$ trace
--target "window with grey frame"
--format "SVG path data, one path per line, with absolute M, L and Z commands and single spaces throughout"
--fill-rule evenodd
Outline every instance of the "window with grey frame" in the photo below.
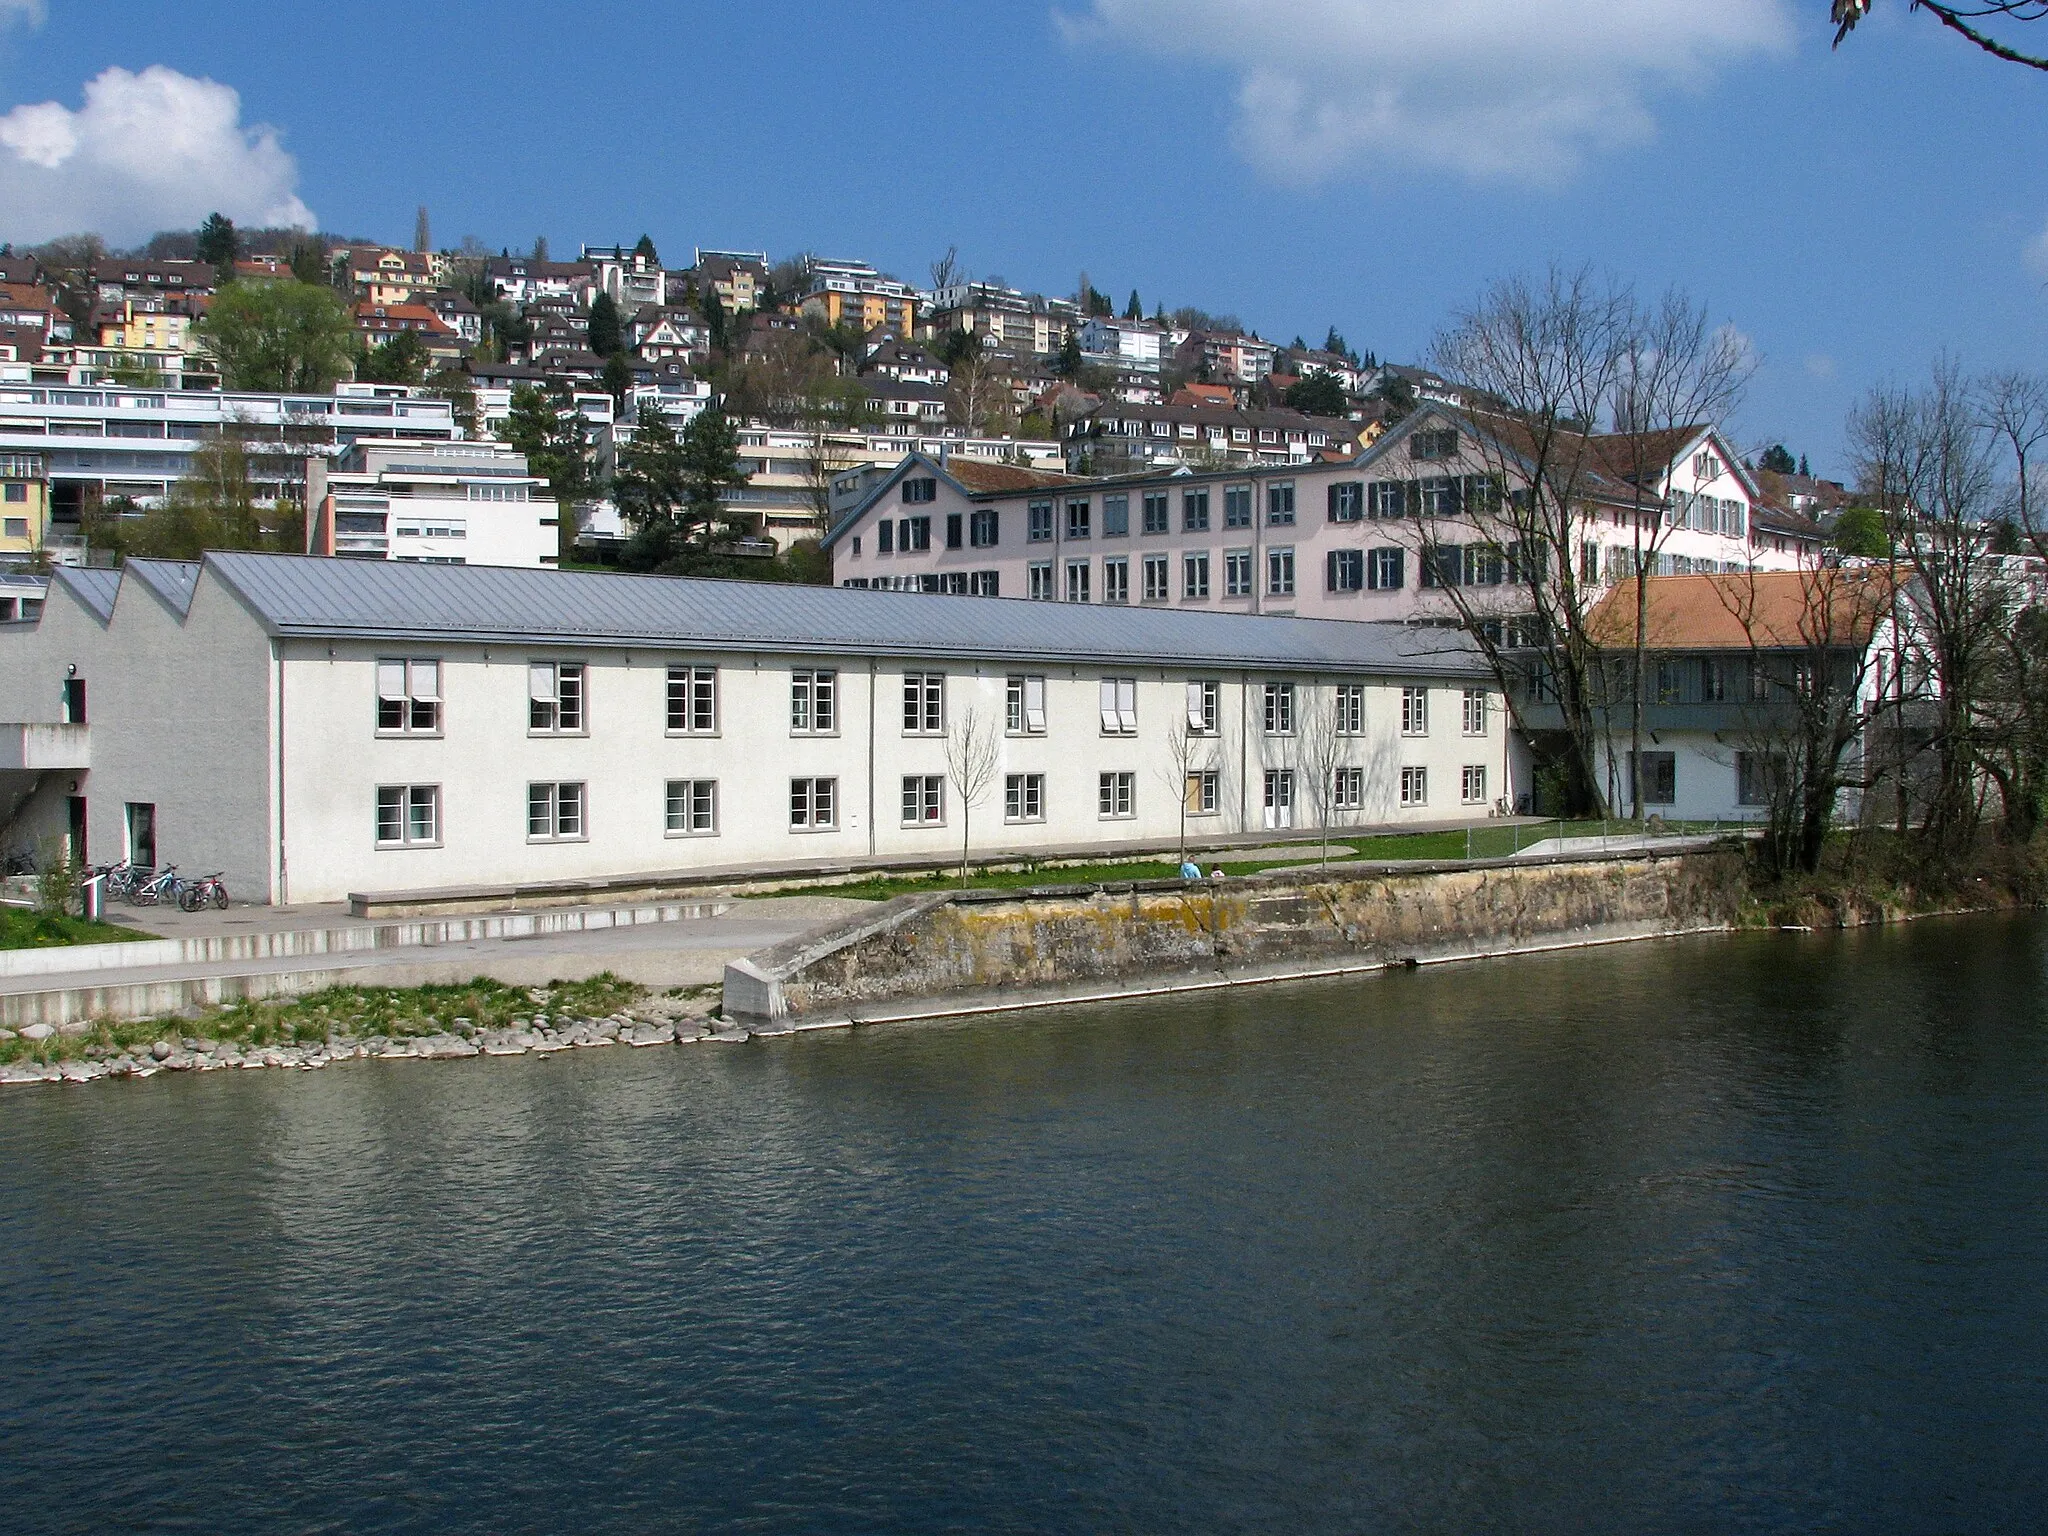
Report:
M 531 842 L 562 841 L 581 841 L 587 838 L 587 796 L 585 782 L 557 782 L 529 783 L 527 840 Z
M 672 666 L 667 669 L 667 733 L 672 734 L 715 734 L 718 728 L 716 700 L 717 668 L 709 666 Z
M 836 732 L 837 671 L 828 669 L 795 669 L 791 675 L 791 734 L 832 734 Z
M 380 658 L 376 664 L 378 735 L 441 735 L 441 663 L 435 659 Z
M 944 698 L 945 674 L 938 672 L 908 672 L 903 677 L 903 732 L 907 735 L 938 735 L 944 732 Z
M 585 734 L 587 725 L 585 690 L 586 670 L 584 664 L 563 662 L 535 662 L 529 664 L 529 734 Z
M 711 835 L 717 832 L 717 785 L 714 779 L 683 779 L 665 781 L 665 834 L 670 837 Z
M 440 786 L 432 784 L 381 785 L 376 788 L 376 845 L 381 848 L 437 846 L 441 839 L 440 810 Z

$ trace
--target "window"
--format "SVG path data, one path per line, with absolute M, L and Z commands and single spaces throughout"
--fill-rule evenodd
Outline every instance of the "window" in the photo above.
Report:
M 1205 599 L 1209 596 L 1210 578 L 1210 561 L 1207 552 L 1185 555 L 1183 562 L 1184 586 L 1184 599 Z
M 717 781 L 705 779 L 668 780 L 666 786 L 665 831 L 668 836 L 707 835 L 716 833 Z
M 1217 770 L 1199 770 L 1187 774 L 1184 793 L 1186 811 L 1192 815 L 1212 815 L 1218 813 L 1220 806 L 1220 778 Z
M 1400 547 L 1382 546 L 1367 551 L 1366 582 L 1367 590 L 1400 590 L 1405 584 L 1405 553 Z
M 63 724 L 88 724 L 86 679 L 66 678 L 63 684 L 61 710 Z
M 1004 807 L 1005 821 L 1013 823 L 1038 822 L 1044 821 L 1044 775 L 1036 773 L 1006 775 Z
M 1163 602 L 1169 600 L 1169 557 L 1162 555 L 1147 555 L 1143 561 L 1143 602 Z
M 969 538 L 971 547 L 980 548 L 996 547 L 999 542 L 999 512 L 992 508 L 983 508 L 971 513 L 969 523 Z
M 1401 482 L 1376 482 L 1370 485 L 1368 497 L 1368 516 L 1377 519 L 1400 518 L 1406 515 L 1407 500 L 1405 483 Z
M 25 503 L 27 499 L 27 487 L 25 483 L 19 482 L 9 482 L 4 487 L 4 501 L 12 503 Z
M 1049 542 L 1053 537 L 1053 504 L 1049 501 L 1034 501 L 1027 505 L 1027 537 L 1029 542 Z
M 705 666 L 692 667 L 669 667 L 667 674 L 667 730 L 671 733 L 709 734 L 717 731 L 716 692 L 716 668 Z
M 1295 567 L 1294 552 L 1291 548 L 1269 549 L 1267 556 L 1267 594 L 1274 596 L 1292 596 L 1295 591 Z
M 927 515 L 899 520 L 897 527 L 898 552 L 907 553 L 928 551 L 931 546 L 931 519 Z
M 1264 772 L 1263 793 L 1264 825 L 1269 830 L 1285 829 L 1293 826 L 1293 814 L 1295 779 L 1293 771 L 1285 769 L 1269 769 Z
M 944 729 L 943 695 L 945 678 L 943 673 L 910 672 L 905 674 L 903 690 L 903 730 L 906 735 L 940 735 Z
M 968 590 L 971 595 L 985 597 L 995 597 L 1000 595 L 1000 572 L 995 570 L 970 572 L 968 579 Z
M 1333 706 L 1336 734 L 1348 736 L 1359 736 L 1365 733 L 1365 685 L 1361 683 L 1340 683 L 1333 689 Z
M 1136 682 L 1135 678 L 1106 678 L 1101 680 L 1099 692 L 1101 727 L 1104 734 L 1133 735 L 1137 733 Z
M 441 729 L 440 662 L 430 659 L 378 659 L 376 666 L 378 700 L 377 731 L 381 734 L 439 734 Z
M 1250 528 L 1253 523 L 1253 491 L 1250 485 L 1227 486 L 1224 493 L 1225 515 L 1225 526 L 1229 528 Z
M 4 536 L 11 539 L 28 539 L 28 520 L 24 517 L 7 517 L 4 521 Z M 9 485 L 8 490 L 15 489 Z
M 922 826 L 937 825 L 943 823 L 944 779 L 943 775 L 910 775 L 902 778 L 902 824 L 906 826 Z
M 1442 461 L 1454 457 L 1458 450 L 1458 434 L 1455 429 L 1420 430 L 1414 433 L 1410 440 L 1410 454 L 1413 459 L 1427 461 Z
M 1102 533 L 1104 537 L 1126 537 L 1129 533 L 1129 498 L 1127 494 L 1105 495 L 1103 504 Z
M 1719 477 L 1723 471 L 1723 465 L 1717 455 L 1708 451 L 1703 451 L 1693 455 L 1692 466 L 1695 479 L 1702 482 L 1710 481 Z
M 1344 811 L 1363 810 L 1365 777 L 1363 768 L 1355 766 L 1340 766 L 1335 770 L 1332 788 L 1333 809 Z
M 1052 601 L 1056 599 L 1056 592 L 1052 562 L 1032 562 L 1027 568 L 1028 597 L 1033 600 Z
M 945 547 L 950 550 L 956 550 L 963 547 L 963 529 L 964 519 L 963 514 L 956 512 L 947 514 L 946 523 Z
M 1469 764 L 1461 769 L 1461 802 L 1466 805 L 1479 805 L 1487 802 L 1487 773 L 1485 765 Z
M 1040 735 L 1046 731 L 1045 678 L 1041 675 L 1013 675 L 1007 678 L 1006 695 L 1006 730 L 1011 734 Z
M 1087 499 L 1069 500 L 1066 507 L 1066 538 L 1070 540 L 1083 540 L 1091 537 L 1091 504 Z
M 1670 751 L 1648 751 L 1641 754 L 1642 771 L 1640 780 L 1642 787 L 1642 803 L 1646 805 L 1675 805 L 1675 754 Z M 1635 770 L 1636 754 L 1629 753 L 1631 784 L 1636 783 Z
M 1253 558 L 1251 549 L 1239 550 L 1228 550 L 1224 552 L 1225 596 L 1230 597 L 1245 597 L 1253 594 Z
M 1485 736 L 1488 729 L 1488 695 L 1485 689 L 1467 689 L 1462 692 L 1461 715 L 1461 726 L 1463 734 L 1469 736 Z
M 1497 545 L 1473 544 L 1464 547 L 1462 578 L 1466 586 L 1496 586 L 1502 584 L 1505 577 L 1505 562 L 1503 553 Z
M 1263 687 L 1263 724 L 1268 735 L 1285 735 L 1294 733 L 1295 688 L 1292 683 L 1268 682 Z
M 1331 483 L 1328 488 L 1328 515 L 1331 522 L 1354 522 L 1363 520 L 1365 502 L 1363 482 L 1346 481 Z
M 1766 806 L 1770 804 L 1773 790 L 1786 782 L 1787 760 L 1782 754 L 1770 753 L 1737 752 L 1738 804 L 1745 806 Z
M 1103 602 L 1111 604 L 1128 604 L 1130 600 L 1129 561 L 1124 556 L 1104 559 L 1104 575 Z
M 1427 768 L 1417 766 L 1401 768 L 1399 801 L 1403 807 L 1420 806 L 1428 804 Z
M 396 785 L 377 787 L 376 844 L 381 847 L 432 846 L 440 842 L 439 785 Z
M 836 670 L 797 670 L 792 672 L 791 701 L 791 734 L 831 734 L 836 732 Z
M 1420 516 L 1428 518 L 1457 516 L 1461 508 L 1460 499 L 1461 482 L 1455 477 L 1424 478 L 1417 483 Z
M 1205 488 L 1183 492 L 1183 531 L 1207 531 L 1210 526 L 1209 492 Z
M 1275 526 L 1292 526 L 1295 522 L 1295 487 L 1293 481 L 1271 484 L 1268 488 L 1268 524 Z
M 528 841 L 560 841 L 583 840 L 586 835 L 585 809 L 586 787 L 582 782 L 530 783 L 528 799 Z
M 1098 795 L 1099 817 L 1106 819 L 1127 819 L 1134 816 L 1135 773 L 1126 771 L 1100 773 L 1098 781 Z
M 1066 601 L 1084 603 L 1090 601 L 1090 564 L 1087 560 L 1068 561 L 1065 568 L 1066 580 Z
M 1418 687 L 1403 687 L 1402 695 L 1401 731 L 1403 735 L 1414 736 L 1428 735 L 1428 689 Z
M 1326 579 L 1328 591 L 1337 592 L 1361 591 L 1365 585 L 1365 552 L 1361 550 L 1335 550 L 1328 553 Z
M 909 478 L 903 482 L 901 499 L 906 504 L 933 503 L 936 498 L 936 479 L 932 477 Z
M 1202 734 L 1216 734 L 1218 726 L 1220 682 L 1212 679 L 1198 679 L 1187 682 L 1187 724 L 1190 732 Z
M 529 731 L 536 734 L 581 734 L 585 729 L 584 693 L 585 671 L 583 664 L 571 663 L 536 662 L 529 666 Z
M 837 788 L 836 778 L 798 778 L 791 780 L 790 823 L 792 830 L 830 830 L 836 826 Z
M 1146 492 L 1143 497 L 1143 517 L 1142 532 L 1147 535 L 1164 534 L 1170 531 L 1169 497 L 1167 492 Z

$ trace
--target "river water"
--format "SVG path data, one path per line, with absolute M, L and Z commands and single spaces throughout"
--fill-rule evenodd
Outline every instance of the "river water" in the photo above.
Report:
M 1933 921 L 1890 933 L 1693 939 L 1300 987 L 762 1042 L 441 1064 L 392 1063 L 8 1090 L 0 1101 L 0 1530 L 21 1531 L 1972 1531 L 2041 1529 L 2048 1504 L 2048 923 L 2021 918 Z

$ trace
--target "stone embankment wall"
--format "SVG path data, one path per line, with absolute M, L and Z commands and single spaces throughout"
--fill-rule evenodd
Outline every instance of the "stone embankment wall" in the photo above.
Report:
M 946 893 L 898 898 L 875 911 L 728 965 L 724 990 L 725 1014 L 758 1029 L 900 1019 L 1348 972 L 1724 928 L 1736 921 L 1744 890 L 1743 854 L 1734 847 L 1643 853 L 1289 872 L 1229 881 Z

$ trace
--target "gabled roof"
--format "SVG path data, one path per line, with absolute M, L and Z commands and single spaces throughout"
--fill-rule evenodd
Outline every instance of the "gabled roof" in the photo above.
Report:
M 1490 675 L 1469 642 L 1452 630 L 1108 605 L 1057 604 L 757 582 L 216 552 L 206 557 L 207 569 L 244 602 L 269 632 L 276 636 L 821 654 L 972 658 L 1121 666 L 1145 665 L 1243 667 L 1481 680 Z
M 53 579 L 72 593 L 105 624 L 111 618 L 121 581 L 121 571 L 95 567 L 56 566 L 52 573 Z
M 1740 572 L 1714 575 L 1653 576 L 1647 579 L 1647 618 L 1643 627 L 1647 648 L 1658 651 L 1804 649 L 1822 642 L 1843 646 L 1866 644 L 1896 591 L 1896 580 L 1885 570 L 1828 567 L 1811 571 Z M 1633 648 L 1637 615 L 1636 583 L 1631 580 L 1613 586 L 1587 616 L 1587 633 L 1597 645 L 1614 648 Z
M 839 517 L 821 541 L 821 548 L 829 549 L 902 479 L 914 472 L 929 473 L 948 482 L 965 497 L 1007 494 L 1045 487 L 1096 483 L 1087 477 L 1003 464 L 961 456 L 949 456 L 944 464 L 921 452 L 912 452 L 875 485 L 853 507 Z
M 135 558 L 126 561 L 124 572 L 145 585 L 170 608 L 182 618 L 189 611 L 201 569 L 200 562 Z

